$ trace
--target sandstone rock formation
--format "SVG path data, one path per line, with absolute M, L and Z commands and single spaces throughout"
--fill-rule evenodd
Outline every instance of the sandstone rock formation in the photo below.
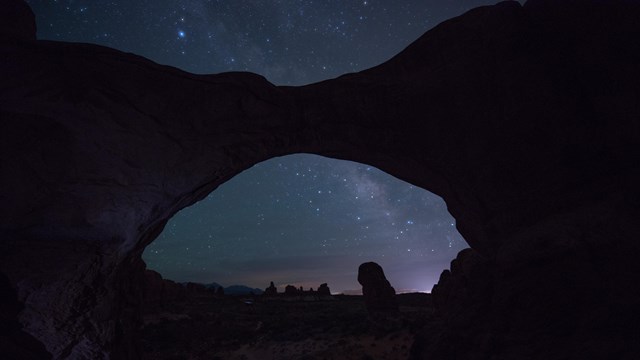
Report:
M 368 262 L 360 265 L 358 271 L 358 281 L 362 286 L 362 291 L 368 312 L 372 315 L 394 313 L 398 311 L 398 305 L 395 290 L 386 278 L 383 270 L 381 266 L 374 262 Z
M 22 330 L 22 326 L 18 320 L 18 315 L 23 305 L 16 299 L 16 294 L 9 281 L 6 277 L 0 274 L 0 294 L 4 294 L 0 299 L 0 348 L 2 351 L 0 355 L 7 358 L 18 359 L 50 359 L 51 356 L 40 342 Z
M 320 285 L 317 290 L 317 295 L 320 296 L 330 296 L 331 294 L 330 289 L 327 284 L 328 283 L 324 283 Z
M 264 294 L 266 296 L 274 296 L 278 294 L 277 289 L 272 281 L 271 283 L 270 281 L 270 286 L 265 289 Z
M 300 294 L 299 290 L 296 287 L 292 285 L 287 285 L 285 288 L 284 295 L 287 296 L 296 296 Z
M 143 292 L 143 299 L 146 306 L 162 306 L 176 302 L 185 299 L 188 292 L 194 293 L 200 290 L 204 291 L 204 285 L 201 290 L 197 288 L 197 284 L 189 283 L 192 285 L 186 287 L 171 280 L 162 278 L 162 277 L 158 272 L 151 270 L 145 270 L 145 276 Z
M 304 152 L 363 162 L 442 196 L 473 252 L 463 252 L 434 292 L 440 327 L 429 327 L 413 347 L 415 358 L 527 358 L 531 359 L 640 358 L 638 335 L 640 292 L 640 264 L 637 260 L 640 244 L 640 146 L 640 4 L 621 0 L 529 0 L 524 6 L 512 1 L 475 9 L 435 27 L 391 60 L 369 70 L 302 87 L 275 87 L 258 75 L 243 73 L 195 75 L 101 46 L 33 40 L 33 16 L 2 16 L 0 45 L 0 271 L 13 291 L 0 293 L 2 302 L 18 299 L 21 310 L 11 316 L 21 324 L 11 328 L 38 341 L 54 358 L 136 359 L 135 331 L 139 326 L 145 267 L 140 257 L 145 246 L 155 239 L 172 214 L 204 197 L 229 178 L 256 163 L 275 156 Z M 8 357 L 32 346 L 14 341 Z

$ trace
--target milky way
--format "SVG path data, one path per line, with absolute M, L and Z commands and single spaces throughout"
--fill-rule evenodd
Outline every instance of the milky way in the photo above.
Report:
M 157 240 L 148 247 L 143 256 L 149 267 L 158 270 L 165 277 L 180 281 L 218 282 L 224 285 L 239 283 L 265 288 L 270 280 L 281 286 L 290 284 L 316 287 L 327 281 L 334 292 L 359 288 L 356 279 L 357 266 L 364 261 L 379 261 L 396 289 L 430 290 L 440 273 L 466 244 L 455 228 L 455 222 L 438 196 L 403 182 L 367 165 L 329 159 L 307 154 L 298 154 L 266 161 L 240 174 L 216 190 L 206 199 L 176 215 Z M 495 3 L 481 0 L 440 1 L 254 1 L 156 0 L 123 2 L 105 1 L 30 1 L 35 13 L 39 39 L 95 43 L 142 55 L 156 62 L 173 66 L 195 73 L 215 73 L 227 71 L 252 71 L 279 85 L 300 85 L 322 80 L 374 66 L 389 59 L 433 26 L 477 6 Z
M 357 266 L 364 261 L 375 261 L 381 264 L 398 289 L 430 289 L 440 272 L 465 244 L 457 231 L 442 199 L 422 189 L 400 181 L 373 167 L 311 155 L 291 155 L 261 163 L 235 177 L 215 191 L 204 201 L 184 210 L 174 217 L 158 240 L 148 247 L 144 257 L 149 266 L 181 279 L 227 283 L 243 282 L 262 287 L 272 281 L 280 285 L 293 284 L 297 286 L 316 287 L 323 282 L 329 282 L 337 290 L 356 289 Z

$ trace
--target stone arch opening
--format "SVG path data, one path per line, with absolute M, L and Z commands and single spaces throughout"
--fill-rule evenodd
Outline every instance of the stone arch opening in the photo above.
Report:
M 306 288 L 328 282 L 335 292 L 352 292 L 360 288 L 356 278 L 357 267 L 361 262 L 374 261 L 382 264 L 399 292 L 430 291 L 440 274 L 467 244 L 455 228 L 455 219 L 447 212 L 445 203 L 439 196 L 400 180 L 370 165 L 307 154 L 294 154 L 263 161 L 228 180 L 204 199 L 174 215 L 158 238 L 146 248 L 143 257 L 149 269 L 157 271 L 166 278 L 182 282 L 190 281 L 204 283 L 216 282 L 225 285 L 242 284 L 264 289 L 272 280 L 283 287 L 290 284 Z

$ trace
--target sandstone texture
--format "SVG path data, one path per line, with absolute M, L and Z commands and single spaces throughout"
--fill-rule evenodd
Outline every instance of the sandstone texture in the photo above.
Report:
M 372 69 L 301 87 L 275 87 L 259 75 L 247 73 L 193 75 L 137 56 L 96 45 L 34 41 L 35 27 L 32 14 L 19 0 L 6 1 L 0 20 L 0 274 L 5 279 L 0 303 L 15 304 L 2 315 L 8 319 L 1 352 L 10 358 L 32 350 L 37 358 L 40 348 L 55 359 L 138 359 L 136 336 L 144 290 L 145 267 L 139 256 L 177 211 L 200 200 L 230 178 L 254 164 L 272 157 L 304 152 L 367 163 L 443 197 L 460 231 L 472 248 L 461 253 L 433 291 L 438 320 L 413 343 L 412 356 L 421 359 L 640 359 L 640 286 L 640 240 L 640 21 L 640 6 L 636 1 L 557 0 L 508 1 L 474 10 L 436 26 L 392 59 Z
M 183 300 L 190 294 L 201 292 L 207 292 L 203 285 L 190 283 L 184 286 L 171 280 L 165 279 L 157 272 L 152 270 L 145 270 L 145 280 L 143 290 L 143 300 L 145 308 L 160 308 L 168 304 Z

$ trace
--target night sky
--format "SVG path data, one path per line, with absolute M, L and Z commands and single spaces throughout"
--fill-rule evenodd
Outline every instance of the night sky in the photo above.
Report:
M 334 292 L 358 289 L 357 268 L 361 262 L 375 261 L 382 265 L 389 280 L 396 290 L 429 291 L 441 272 L 466 244 L 455 228 L 455 222 L 439 197 L 366 165 L 305 154 L 297 154 L 265 161 L 242 173 L 221 186 L 202 201 L 178 213 L 167 225 L 164 232 L 146 250 L 143 256 L 149 267 L 176 281 L 218 282 L 223 285 L 241 284 L 264 288 L 273 280 L 281 289 L 288 284 L 315 288 L 326 281 Z M 209 1 L 205 0 L 78 1 L 30 1 L 35 13 L 39 39 L 94 43 L 145 56 L 153 61 L 196 73 L 217 73 L 227 71 L 251 71 L 262 75 L 277 85 L 297 85 L 306 84 L 369 68 L 387 60 L 438 23 L 480 5 L 492 4 L 497 1 L 465 0 L 382 1 L 240 0 Z

